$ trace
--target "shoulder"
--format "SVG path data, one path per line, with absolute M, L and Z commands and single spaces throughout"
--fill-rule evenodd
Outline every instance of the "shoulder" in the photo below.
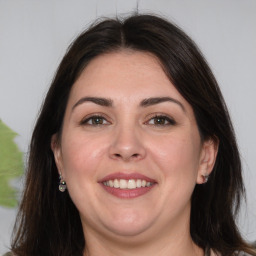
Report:
M 254 255 L 243 252 L 239 252 L 241 253 L 237 255 L 240 256 L 252 256 Z
M 3 255 L 1 256 L 14 256 L 14 254 L 10 252 L 9 252 L 7 253 L 6 253 Z
M 234 256 L 253 256 L 253 255 L 246 253 L 242 251 L 238 252 L 236 252 L 235 251 Z M 211 250 L 210 256 L 222 256 L 218 253 L 215 253 Z
M 237 252 L 233 255 L 236 256 L 252 256 L 252 255 L 245 252 L 239 251 L 241 252 Z
M 236 254 L 234 255 L 237 256 L 252 256 L 252 255 L 245 252 L 241 252 L 243 251 L 239 252 Z

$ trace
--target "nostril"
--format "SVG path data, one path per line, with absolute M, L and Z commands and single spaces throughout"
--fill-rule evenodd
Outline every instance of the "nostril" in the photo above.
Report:
M 117 158 L 121 159 L 120 158 L 127 160 L 127 159 L 131 159 L 131 158 L 135 159 L 139 158 L 140 154 L 136 153 L 128 156 L 123 155 L 123 154 L 116 153 L 113 155 L 116 159 Z

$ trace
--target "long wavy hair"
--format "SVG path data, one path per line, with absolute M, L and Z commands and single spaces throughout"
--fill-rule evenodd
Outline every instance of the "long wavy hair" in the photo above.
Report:
M 193 109 L 202 140 L 211 138 L 219 143 L 219 149 L 215 165 L 208 183 L 196 186 L 191 199 L 191 218 L 190 231 L 193 241 L 202 248 L 209 247 L 223 256 L 233 255 L 235 251 L 243 251 L 256 255 L 252 248 L 242 239 L 235 222 L 236 216 L 244 190 L 241 172 L 241 163 L 234 132 L 226 106 L 217 83 L 206 61 L 193 41 L 177 26 L 162 18 L 152 15 L 133 15 L 123 19 L 119 18 L 99 20 L 82 33 L 71 45 L 60 64 L 41 109 L 31 140 L 24 192 L 15 226 L 12 247 L 12 251 L 19 256 L 58 256 L 81 256 L 86 246 L 79 214 L 68 193 L 62 193 L 58 191 L 59 178 L 51 147 L 51 138 L 53 134 L 60 134 L 65 110 L 72 86 L 89 62 L 97 56 L 106 53 L 118 51 L 122 49 L 131 49 L 137 51 L 149 52 L 158 58 L 166 75 L 179 92 L 189 103 Z

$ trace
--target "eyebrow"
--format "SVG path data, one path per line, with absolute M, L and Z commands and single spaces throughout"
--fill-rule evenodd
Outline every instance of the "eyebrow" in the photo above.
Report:
M 184 112 L 186 112 L 185 109 L 184 105 L 179 101 L 173 98 L 169 97 L 156 97 L 152 98 L 144 99 L 145 100 L 141 101 L 140 106 L 145 107 L 151 106 L 154 105 L 165 102 L 170 102 L 178 104 Z
M 141 107 L 146 107 L 158 104 L 165 102 L 170 102 L 175 103 L 180 106 L 183 111 L 186 112 L 185 109 L 184 105 L 182 103 L 175 99 L 170 97 L 155 97 L 151 98 L 148 98 L 141 101 L 140 104 Z M 76 102 L 72 108 L 72 111 L 78 106 L 86 102 L 91 102 L 101 106 L 107 107 L 111 107 L 113 106 L 113 102 L 111 99 L 98 97 L 83 97 Z
M 111 99 L 96 97 L 84 97 L 82 98 L 76 102 L 74 106 L 72 107 L 72 111 L 79 105 L 80 105 L 86 102 L 91 102 L 101 106 L 110 107 L 114 106 L 113 105 L 113 101 Z

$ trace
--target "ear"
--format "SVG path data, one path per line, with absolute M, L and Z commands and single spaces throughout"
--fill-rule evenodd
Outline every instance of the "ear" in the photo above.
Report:
M 211 138 L 207 140 L 203 142 L 203 143 L 200 155 L 199 170 L 198 169 L 197 183 L 199 184 L 206 183 L 213 169 L 216 159 L 218 151 L 218 147 L 219 143 L 217 138 L 215 139 Z
M 61 149 L 59 141 L 58 136 L 59 135 L 55 134 L 53 136 L 52 134 L 51 141 L 51 148 L 53 152 L 55 160 L 55 163 L 57 167 L 59 174 L 60 175 L 62 175 L 62 169 L 63 171 L 62 165 L 63 167 L 62 162 L 62 158 Z

